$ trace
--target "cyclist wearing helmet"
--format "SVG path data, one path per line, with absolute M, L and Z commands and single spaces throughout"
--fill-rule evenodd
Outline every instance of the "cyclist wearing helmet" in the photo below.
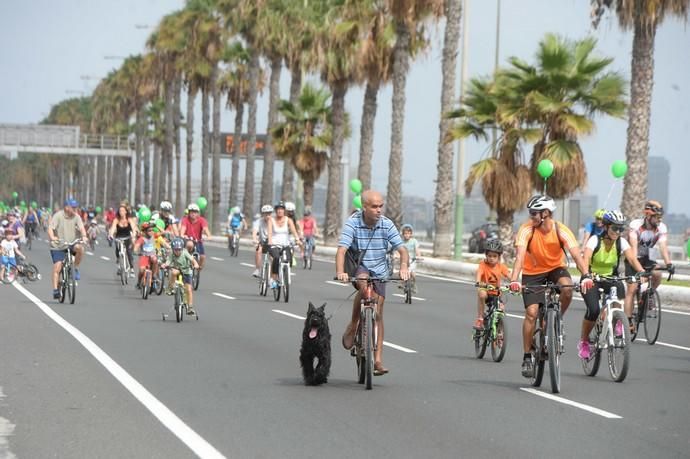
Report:
M 296 210 L 296 206 L 295 203 L 286 200 L 285 205 L 285 213 L 288 218 L 292 221 L 298 233 L 301 233 L 300 228 L 297 220 L 295 214 Z
M 618 276 L 618 266 L 621 255 L 634 267 L 637 273 L 644 270 L 636 259 L 628 241 L 620 236 L 627 231 L 627 221 L 624 215 L 618 210 L 606 211 L 602 217 L 604 231 L 601 236 L 592 235 L 585 245 L 584 254 L 584 261 L 589 267 L 591 273 L 602 276 Z M 600 278 L 595 284 L 593 288 L 582 294 L 587 308 L 582 324 L 581 335 L 577 348 L 579 357 L 587 361 L 591 356 L 591 350 L 589 340 L 589 335 L 600 312 L 599 295 L 599 289 L 603 289 L 604 293 L 609 293 L 611 287 L 616 287 L 620 298 L 624 289 L 623 283 L 619 281 L 614 282 Z M 615 335 L 623 336 L 622 324 L 616 324 Z
M 635 256 L 645 270 L 650 270 L 657 266 L 655 260 L 650 257 L 651 249 L 658 243 L 661 255 L 670 274 L 675 273 L 675 268 L 671 262 L 667 244 L 667 227 L 662 221 L 664 210 L 661 202 L 650 200 L 645 203 L 643 218 L 632 220 L 628 234 L 630 245 Z M 628 317 L 632 317 L 633 301 L 638 285 L 632 283 L 626 291 L 625 304 L 625 312 Z M 661 281 L 661 273 L 657 271 L 652 271 L 652 284 L 656 289 Z M 631 276 L 636 272 L 634 267 L 626 260 L 626 276 Z
M 303 246 L 293 222 L 285 213 L 285 204 L 280 200 L 274 207 L 276 214 L 268 228 L 268 243 L 272 261 L 271 275 L 272 279 L 271 288 L 275 289 L 281 287 L 278 283 L 278 273 L 280 262 L 280 256 L 283 251 L 287 251 L 287 256 L 288 260 L 292 260 L 292 252 L 289 238 L 290 234 L 294 237 L 300 247 Z
M 517 233 L 516 242 L 517 254 L 511 277 L 510 289 L 515 292 L 521 291 L 523 285 L 537 285 L 549 281 L 563 285 L 571 285 L 572 281 L 564 255 L 566 249 L 571 255 L 581 273 L 581 287 L 585 293 L 594 284 L 580 253 L 578 242 L 570 229 L 562 223 L 554 221 L 553 214 L 556 207 L 553 199 L 544 195 L 535 195 L 527 203 L 530 221 L 522 225 Z M 523 352 L 522 375 L 528 378 L 533 375 L 534 367 L 530 352 L 539 305 L 545 303 L 545 291 L 523 291 L 523 300 L 525 307 L 525 316 L 522 329 L 523 341 Z M 563 288 L 560 295 L 561 313 L 565 314 L 572 300 L 572 288 Z M 522 281 L 518 282 L 519 275 L 522 274 Z
M 604 231 L 604 227 L 602 219 L 604 214 L 606 210 L 602 208 L 599 209 L 594 212 L 594 221 L 588 222 L 585 226 L 584 230 L 584 234 L 581 246 L 584 247 L 589 239 L 591 235 L 600 236 Z
M 261 258 L 262 254 L 267 253 L 269 249 L 268 242 L 268 234 L 269 228 L 272 223 L 273 206 L 269 204 L 266 204 L 261 207 L 261 215 L 257 222 L 253 227 L 252 237 L 255 248 L 255 271 L 251 274 L 255 277 L 259 277 L 261 262 Z
M 63 243 L 70 243 L 81 237 L 83 243 L 88 243 L 87 236 L 82 220 L 77 213 L 78 203 L 73 199 L 69 199 L 64 202 L 64 209 L 56 212 L 51 218 L 48 229 L 48 237 L 51 244 L 51 248 L 50 252 L 53 263 L 52 282 L 53 292 L 53 298 L 57 299 L 60 295 L 58 288 L 58 278 L 65 256 L 66 250 L 61 248 L 55 248 Z M 74 276 L 75 280 L 80 280 L 79 266 L 82 259 L 84 250 L 82 244 L 76 244 L 73 248 L 75 257 L 74 261 L 75 269 Z
M 180 228 L 180 236 L 187 238 L 186 246 L 191 255 L 195 246 L 199 256 L 199 270 L 203 269 L 205 262 L 205 252 L 203 242 L 204 235 L 208 238 L 211 236 L 206 219 L 200 215 L 200 210 L 197 204 L 192 203 L 187 206 L 188 214 L 182 218 Z
M 496 290 L 479 289 L 477 308 L 478 314 L 474 324 L 474 329 L 481 330 L 484 328 L 484 315 L 485 305 L 490 296 L 499 296 L 499 289 L 502 279 L 510 280 L 510 273 L 507 266 L 499 261 L 503 252 L 503 246 L 500 240 L 496 239 L 488 239 L 485 244 L 485 259 L 479 263 L 476 276 L 476 282 L 482 286 L 490 285 L 496 288 Z M 498 305 L 502 311 L 505 307 L 501 300 Z
M 199 269 L 199 264 L 187 250 L 184 250 L 185 243 L 183 239 L 179 238 L 175 238 L 171 243 L 171 250 L 166 260 L 161 266 L 162 269 L 170 268 L 170 273 L 168 287 L 165 294 L 172 295 L 173 291 L 173 285 L 177 276 L 181 273 L 186 292 L 187 302 L 187 315 L 196 315 L 193 304 L 193 291 L 191 283 L 192 279 L 192 269 Z
M 159 264 L 156 254 L 156 250 L 162 246 L 169 247 L 167 242 L 160 233 L 154 233 L 154 226 L 148 222 L 141 225 L 141 235 L 134 244 L 134 253 L 140 253 L 139 264 L 139 270 L 137 287 L 140 287 L 143 274 L 146 269 L 150 268 L 152 272 L 152 277 L 156 278 L 158 274 Z
M 304 241 L 305 247 L 310 246 L 313 254 L 315 247 L 315 236 L 318 236 L 319 234 L 318 228 L 316 220 L 313 216 L 309 207 L 304 209 L 304 216 L 299 222 L 298 228 Z
M 179 221 L 173 214 L 173 207 L 171 202 L 167 201 L 161 201 L 159 208 L 159 213 L 158 218 L 164 221 L 165 225 L 164 232 L 168 233 L 173 236 L 179 236 L 179 229 L 178 225 Z
M 416 261 L 421 259 L 418 241 L 413 236 L 413 227 L 409 224 L 403 224 L 401 227 L 401 233 L 404 245 L 408 251 L 409 261 L 409 267 L 408 269 L 412 286 L 412 293 L 417 293 L 415 278 Z M 400 288 L 402 288 L 403 284 L 400 284 Z
M 232 235 L 237 234 L 238 238 L 242 231 L 244 231 L 247 229 L 247 225 L 245 217 L 241 212 L 239 207 L 235 206 L 236 207 L 231 208 L 228 217 L 228 227 L 227 231 L 228 243 L 230 246 Z

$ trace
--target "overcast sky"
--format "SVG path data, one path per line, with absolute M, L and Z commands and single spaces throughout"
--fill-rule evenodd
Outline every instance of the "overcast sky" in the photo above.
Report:
M 77 95 L 74 91 L 92 91 L 98 80 L 120 64 L 122 60 L 106 60 L 104 56 L 125 56 L 145 51 L 145 40 L 162 16 L 184 6 L 181 0 L 1 0 L 0 8 L 0 123 L 36 123 L 48 113 L 52 104 Z M 671 164 L 671 199 L 666 205 L 669 212 L 690 214 L 687 134 L 690 130 L 690 31 L 684 22 L 672 18 L 661 26 L 656 36 L 655 73 L 649 155 L 666 157 Z M 556 32 L 573 39 L 582 38 L 593 32 L 598 39 L 597 53 L 615 58 L 611 67 L 629 78 L 632 32 L 621 32 L 614 18 L 603 19 L 598 31 L 592 32 L 589 19 L 589 0 L 502 0 L 499 63 L 504 63 L 510 55 L 532 61 L 539 40 L 548 32 Z M 407 104 L 405 117 L 403 193 L 430 198 L 434 196 L 440 104 L 442 31 L 435 31 L 431 38 L 431 49 L 412 64 L 407 83 Z M 609 168 L 614 160 L 625 158 L 627 120 L 599 119 L 595 133 L 582 141 L 589 176 L 588 191 L 599 196 L 602 206 L 613 184 L 609 207 L 618 206 L 623 183 L 612 178 Z M 469 10 L 469 77 L 493 72 L 497 0 L 472 0 Z M 374 186 L 385 192 L 390 139 L 391 92 L 391 87 L 381 90 L 375 131 Z M 346 104 L 351 116 L 353 136 L 346 147 L 356 162 L 363 90 L 355 87 L 348 94 Z M 486 154 L 487 145 L 469 142 L 466 168 Z M 260 132 L 265 132 L 267 99 L 265 94 L 260 102 L 257 124 Z M 223 131 L 232 131 L 234 113 L 225 111 L 222 120 Z M 290 81 L 285 71 L 281 83 L 281 96 L 287 98 Z

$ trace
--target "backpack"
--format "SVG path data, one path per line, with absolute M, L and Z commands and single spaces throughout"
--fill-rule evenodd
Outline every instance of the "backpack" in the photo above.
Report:
M 620 261 L 621 249 L 621 239 L 622 238 L 618 237 L 615 243 L 616 251 L 616 262 L 614 266 L 612 274 L 614 277 L 618 275 L 618 269 Z M 592 255 L 592 259 L 595 254 L 600 250 L 602 238 L 598 236 L 597 244 L 593 250 Z M 591 262 L 590 264 L 590 272 L 591 270 Z

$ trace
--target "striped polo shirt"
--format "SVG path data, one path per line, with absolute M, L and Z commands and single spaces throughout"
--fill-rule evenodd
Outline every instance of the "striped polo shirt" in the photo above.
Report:
M 380 217 L 373 229 L 369 227 L 363 222 L 362 211 L 358 211 L 348 218 L 343 228 L 338 245 L 347 248 L 351 246 L 360 250 L 366 249 L 366 253 L 362 261 L 362 265 L 377 277 L 386 277 L 388 272 L 386 254 L 388 250 L 396 250 L 404 243 L 393 222 L 384 216 Z

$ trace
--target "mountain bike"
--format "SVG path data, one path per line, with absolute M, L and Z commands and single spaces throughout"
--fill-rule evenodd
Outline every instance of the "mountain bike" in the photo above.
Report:
M 178 271 L 173 288 L 173 310 L 175 314 L 175 318 L 178 323 L 184 321 L 184 315 L 187 314 L 187 298 L 186 291 L 183 280 L 182 274 Z M 168 314 L 162 312 L 162 318 L 164 322 L 167 318 Z M 196 320 L 199 320 L 198 313 L 195 313 Z
M 266 296 L 268 292 L 269 288 L 270 278 L 270 267 L 271 269 L 270 261 L 270 257 L 268 252 L 262 253 L 262 260 L 259 279 L 259 284 L 260 288 L 259 293 L 262 296 Z
M 661 300 L 657 289 L 652 286 L 651 277 L 651 271 L 646 271 L 645 276 L 646 280 L 640 283 L 635 293 L 634 306 L 632 317 L 634 325 L 634 330 L 631 336 L 631 342 L 634 342 L 639 331 L 640 323 L 644 324 L 645 337 L 649 345 L 653 345 L 657 341 L 660 330 L 662 312 L 661 305 Z M 668 271 L 668 268 L 655 267 L 652 271 Z M 669 273 L 667 280 L 672 279 L 672 274 Z
M 612 286 L 608 294 L 604 294 L 604 289 L 599 288 L 599 300 L 601 307 L 601 311 L 589 336 L 590 349 L 594 349 L 590 354 L 590 358 L 582 361 L 582 366 L 585 374 L 593 377 L 598 373 L 602 351 L 607 350 L 609 370 L 612 379 L 617 382 L 621 382 L 626 378 L 629 368 L 629 354 L 630 332 L 626 315 L 623 309 L 623 300 L 618 298 L 617 287 Z M 602 280 L 611 282 L 630 281 L 628 277 L 596 276 L 595 282 Z
M 237 257 L 239 252 L 239 235 L 236 229 L 229 229 L 230 233 L 228 239 L 228 246 L 231 256 Z
M 121 282 L 123 286 L 128 284 L 128 276 L 129 272 L 132 268 L 129 262 L 129 259 L 127 253 L 127 247 L 126 243 L 131 237 L 125 237 L 123 238 L 116 238 L 116 247 L 119 255 L 118 258 L 118 272 Z
M 523 291 L 546 292 L 546 303 L 540 303 L 533 338 L 533 344 L 530 352 L 534 369 L 530 379 L 532 386 L 539 387 L 542 381 L 545 363 L 548 359 L 551 388 L 553 393 L 559 393 L 561 380 L 560 367 L 560 357 L 564 350 L 563 321 L 560 310 L 560 292 L 562 288 L 572 288 L 579 292 L 579 285 L 562 285 L 548 281 L 544 284 L 530 285 L 523 286 Z
M 302 258 L 303 260 L 303 269 L 307 269 L 312 270 L 312 260 L 314 244 L 314 240 L 313 236 L 308 236 L 304 238 L 304 246 Z
M 288 249 L 293 247 L 292 245 L 280 247 L 280 259 L 278 273 L 278 284 L 277 288 L 272 289 L 274 298 L 275 301 L 279 301 L 282 292 L 283 298 L 286 303 L 289 301 L 289 297 L 291 280 L 291 256 L 288 256 Z
M 500 307 L 501 301 L 500 295 L 488 295 L 486 301 L 486 310 L 484 315 L 483 326 L 481 330 L 473 329 L 473 338 L 476 358 L 482 359 L 485 353 L 487 346 L 491 346 L 492 361 L 499 362 L 503 360 L 506 351 L 507 335 L 504 310 Z M 475 283 L 475 287 L 488 291 L 508 292 L 511 290 L 507 287 L 501 287 L 497 288 L 490 284 Z
M 74 304 L 76 297 L 76 290 L 77 284 L 74 278 L 74 256 L 73 251 L 75 245 L 81 242 L 81 239 L 77 239 L 69 243 L 58 244 L 55 248 L 58 250 L 63 250 L 65 253 L 65 258 L 62 263 L 62 267 L 59 273 L 58 282 L 58 289 L 60 294 L 59 299 L 59 303 L 63 303 L 68 296 L 70 304 Z

